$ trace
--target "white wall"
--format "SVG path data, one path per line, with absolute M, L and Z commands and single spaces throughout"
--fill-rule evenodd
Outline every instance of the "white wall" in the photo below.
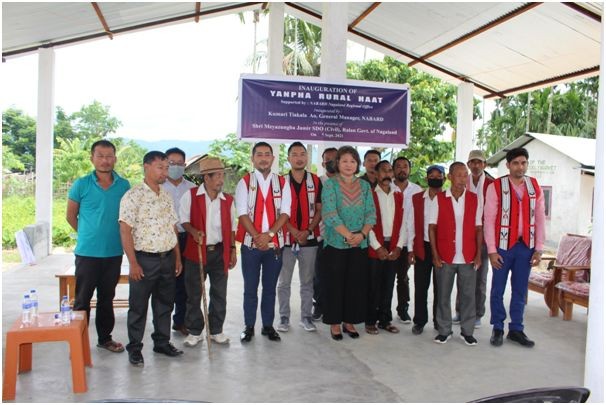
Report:
M 581 179 L 590 176 L 582 175 L 579 168 L 580 164 L 562 153 L 538 140 L 533 140 L 525 146 L 529 153 L 529 168 L 527 174 L 536 178 L 541 186 L 552 186 L 551 216 L 546 223 L 546 243 L 549 247 L 556 248 L 562 233 L 588 234 L 590 221 L 593 179 L 589 185 L 589 180 L 584 179 L 583 187 Z M 499 177 L 508 173 L 505 158 L 498 165 Z

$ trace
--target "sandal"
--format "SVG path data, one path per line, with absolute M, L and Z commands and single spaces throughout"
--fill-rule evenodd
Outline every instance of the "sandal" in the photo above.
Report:
M 111 352 L 118 353 L 123 352 L 125 349 L 123 345 L 121 343 L 111 340 L 103 344 L 97 344 L 97 347 L 105 349 Z
M 366 333 L 373 335 L 377 335 L 379 332 L 376 326 L 374 325 L 366 325 L 365 328 Z
M 387 324 L 389 325 L 379 325 L 379 328 L 383 329 L 391 333 L 399 333 L 399 329 L 393 325 L 391 324 Z

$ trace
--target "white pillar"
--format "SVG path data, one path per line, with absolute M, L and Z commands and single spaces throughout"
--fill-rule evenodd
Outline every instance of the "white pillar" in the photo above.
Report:
M 588 402 L 599 403 L 604 403 L 604 293 L 605 289 L 604 276 L 604 228 L 605 224 L 604 217 L 605 206 L 604 201 L 604 192 L 606 184 L 604 174 L 605 167 L 604 160 L 606 156 L 606 148 L 604 140 L 604 69 L 603 64 L 600 68 L 598 106 L 598 118 L 596 134 L 596 156 L 594 202 L 594 217 L 592 227 L 592 241 L 593 245 L 591 263 L 593 270 L 591 276 L 588 316 L 588 321 L 585 360 L 585 367 L 584 386 L 592 391 Z M 602 22 L 601 60 L 604 60 L 604 22 Z
M 283 52 L 284 32 L 284 13 L 285 7 L 284 3 L 273 2 L 269 4 L 269 19 L 268 56 L 268 73 L 272 75 L 283 75 L 282 64 L 284 56 Z M 278 173 L 279 171 L 280 144 L 271 143 L 275 158 L 272 167 L 272 172 Z
M 347 38 L 348 18 L 348 3 L 344 2 L 323 2 L 322 23 L 321 64 L 320 77 L 330 81 L 344 81 L 346 77 Z M 334 145 L 323 144 L 318 146 L 318 152 L 316 157 L 317 175 L 324 175 L 324 170 L 322 166 L 322 153 L 328 147 Z M 337 147 L 340 145 L 336 144 L 333 146 Z
M 43 222 L 48 224 L 48 241 L 49 253 L 52 246 L 52 209 L 53 195 L 52 191 L 53 163 L 54 114 L 55 109 L 54 100 L 54 78 L 55 56 L 53 48 L 40 48 L 38 54 L 38 92 L 36 138 L 36 186 L 35 190 L 36 210 L 36 222 Z
M 465 162 L 469 153 L 472 149 L 473 131 L 473 96 L 474 88 L 473 84 L 463 82 L 459 84 L 457 94 L 457 119 L 456 142 L 455 160 Z

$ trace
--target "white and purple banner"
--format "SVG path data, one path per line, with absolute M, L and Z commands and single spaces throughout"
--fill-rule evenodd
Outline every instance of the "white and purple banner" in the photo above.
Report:
M 316 144 L 328 142 L 332 143 L 355 144 L 404 148 L 408 144 L 410 127 L 410 89 L 405 85 L 360 81 L 347 81 L 343 83 L 327 83 L 313 77 L 292 77 L 257 75 L 243 75 L 240 79 L 238 137 L 243 140 L 292 142 L 297 141 Z

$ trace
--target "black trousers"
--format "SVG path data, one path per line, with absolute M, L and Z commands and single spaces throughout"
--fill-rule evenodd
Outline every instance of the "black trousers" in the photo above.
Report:
M 144 273 L 144 277 L 138 281 L 129 280 L 130 289 L 127 322 L 129 342 L 126 347 L 127 351 L 140 350 L 143 346 L 143 341 L 150 297 L 152 306 L 154 331 L 151 336 L 154 342 L 154 348 L 168 345 L 170 338 L 171 314 L 174 302 L 175 288 L 175 258 L 172 252 L 164 257 L 154 257 L 136 253 L 136 258 Z
M 224 271 L 223 250 L 224 247 L 221 247 L 213 251 L 207 251 L 207 263 L 204 267 L 205 277 L 210 279 L 210 284 L 207 295 L 209 299 L 208 305 L 209 329 L 211 335 L 222 334 L 226 313 L 226 301 L 228 274 Z M 187 290 L 187 308 L 185 320 L 185 324 L 190 333 L 196 335 L 200 335 L 205 326 L 203 314 L 201 307 L 202 295 L 200 267 L 198 263 L 185 259 L 184 263 L 185 283 Z
M 96 288 L 97 294 L 96 317 L 95 321 L 99 344 L 103 344 L 112 340 L 112 333 L 115 323 L 115 319 L 113 307 L 113 301 L 115 294 L 115 290 L 119 280 L 122 260 L 122 256 L 103 258 L 90 257 L 75 255 L 75 264 L 76 288 L 75 295 L 74 310 L 85 310 L 87 314 L 87 322 L 90 323 L 90 303 Z
M 187 298 L 187 292 L 185 286 L 185 276 L 184 271 L 177 277 L 176 277 L 173 321 L 174 325 L 180 326 L 185 323 L 186 304 Z M 183 258 L 183 253 L 185 249 L 187 237 L 187 232 L 180 232 L 178 235 L 178 241 L 180 249 L 181 255 Z
M 432 280 L 432 271 L 433 269 L 433 292 L 434 296 L 432 313 L 434 325 L 437 330 L 437 321 L 436 317 L 437 305 L 437 284 L 435 280 L 435 271 L 433 268 L 431 248 L 429 242 L 424 242 L 425 258 L 423 261 L 418 257 L 415 258 L 414 273 L 415 297 L 415 311 L 413 323 L 417 325 L 424 326 L 428 321 L 428 311 L 427 306 L 428 302 L 428 290 Z
M 367 249 L 356 248 L 338 249 L 327 245 L 322 252 L 322 271 L 325 276 L 322 294 L 323 314 L 323 324 L 338 324 L 342 322 L 355 324 L 363 322 L 366 316 L 366 310 L 368 270 L 368 262 Z
M 404 257 L 404 260 L 398 259 L 400 265 L 397 269 L 396 273 L 397 281 L 397 299 L 398 301 L 396 309 L 398 315 L 403 318 L 404 313 L 407 313 L 409 307 L 410 297 L 410 293 L 408 272 L 410 265 L 407 259 L 408 254 L 408 250 L 406 247 L 402 250 L 400 258 Z
M 323 274 L 321 270 L 321 260 L 322 254 L 324 247 L 323 248 L 324 243 L 323 242 L 319 242 L 316 256 L 315 269 L 313 284 L 314 291 L 313 298 L 315 308 L 314 312 L 323 313 L 322 308 L 322 287 L 323 283 L 322 278 L 323 278 Z
M 366 325 L 374 325 L 378 322 L 380 325 L 385 326 L 391 323 L 392 319 L 391 308 L 394 286 L 397 269 L 401 268 L 402 264 L 399 259 L 394 261 L 374 259 L 370 257 L 369 261 L 368 284 L 368 301 L 366 321 Z M 386 242 L 384 246 L 389 250 L 389 242 Z

